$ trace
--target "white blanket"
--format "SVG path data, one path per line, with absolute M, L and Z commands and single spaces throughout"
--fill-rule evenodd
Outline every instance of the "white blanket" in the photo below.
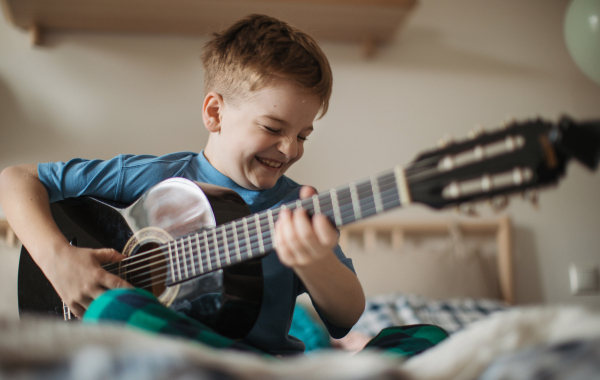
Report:
M 464 380 L 477 378 L 493 360 L 503 355 L 524 348 L 545 345 L 552 345 L 574 340 L 600 338 L 600 314 L 580 308 L 568 307 L 536 307 L 532 308 L 514 309 L 493 314 L 487 318 L 473 323 L 437 346 L 407 361 L 402 368 L 415 379 L 439 380 L 443 379 Z

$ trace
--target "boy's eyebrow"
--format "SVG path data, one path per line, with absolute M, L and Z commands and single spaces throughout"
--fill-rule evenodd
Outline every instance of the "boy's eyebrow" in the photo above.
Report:
M 277 118 L 273 116 L 267 115 L 262 115 L 262 117 L 267 118 L 284 125 L 287 126 L 290 124 L 284 120 Z M 314 129 L 312 125 L 311 125 L 307 127 L 308 130 L 313 131 Z
M 268 115 L 261 116 L 272 120 L 281 124 L 288 125 L 290 124 L 284 120 Z

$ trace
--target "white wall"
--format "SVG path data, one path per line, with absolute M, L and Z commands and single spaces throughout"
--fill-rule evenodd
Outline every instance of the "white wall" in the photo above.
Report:
M 445 134 L 460 138 L 477 123 L 493 127 L 509 115 L 521 118 L 536 114 L 555 119 L 564 112 L 576 118 L 600 118 L 600 88 L 577 70 L 568 55 L 562 36 L 562 24 L 567 1 L 528 0 L 424 0 L 394 42 L 381 48 L 373 60 L 364 60 L 357 45 L 322 43 L 334 71 L 334 91 L 329 112 L 309 140 L 305 157 L 289 173 L 294 179 L 324 189 L 356 180 L 412 159 L 419 151 L 432 146 Z M 46 36 L 46 47 L 30 47 L 28 35 L 0 20 L 0 169 L 13 164 L 66 160 L 72 157 L 108 158 L 120 153 L 141 153 L 160 154 L 181 150 L 202 150 L 208 137 L 199 117 L 203 90 L 199 58 L 204 38 L 57 32 Z M 578 303 L 599 307 L 599 296 L 572 297 L 569 293 L 567 269 L 570 263 L 600 265 L 600 195 L 600 177 L 573 163 L 560 187 L 541 193 L 541 208 L 537 211 L 517 198 L 508 209 L 515 225 L 517 301 L 522 302 Z M 434 213 L 417 205 L 385 216 L 393 219 L 447 217 L 449 213 Z

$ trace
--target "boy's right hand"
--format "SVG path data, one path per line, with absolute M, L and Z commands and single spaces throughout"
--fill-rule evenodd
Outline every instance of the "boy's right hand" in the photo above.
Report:
M 102 264 L 121 261 L 125 256 L 110 248 L 98 249 L 80 248 L 68 245 L 56 253 L 53 260 L 46 261 L 44 272 L 48 279 L 53 285 L 58 294 L 76 317 L 81 318 L 93 300 L 109 289 L 118 288 L 133 288 L 130 284 L 116 275 L 110 273 L 102 268 Z

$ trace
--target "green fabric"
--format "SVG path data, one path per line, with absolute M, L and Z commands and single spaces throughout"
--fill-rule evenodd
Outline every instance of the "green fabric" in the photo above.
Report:
M 399 356 L 406 357 L 411 357 L 424 351 L 436 345 L 448 337 L 448 333 L 440 327 L 433 325 L 422 324 L 418 325 L 413 325 L 385 328 L 375 337 L 366 344 L 365 348 L 377 349 L 384 350 L 388 353 Z
M 83 318 L 83 323 L 94 324 L 107 322 L 120 323 L 153 333 L 189 338 L 199 343 L 218 349 L 231 349 L 257 353 L 271 359 L 273 357 L 249 345 L 224 337 L 200 322 L 165 307 L 150 293 L 141 289 L 114 289 L 106 292 L 92 303 Z M 368 349 L 378 349 L 391 354 L 404 357 L 413 356 L 435 345 L 449 336 L 442 328 L 432 325 L 409 325 L 411 326 L 391 327 L 384 329 L 364 347 Z M 306 344 L 308 352 L 315 351 L 329 346 L 329 336 L 325 328 L 317 323 L 302 306 L 298 306 L 295 311 L 290 334 L 300 339 Z
M 264 352 L 245 344 L 225 337 L 217 333 L 202 323 L 167 308 L 163 305 L 150 293 L 141 289 L 114 289 L 106 292 L 97 299 L 93 301 L 89 308 L 84 315 L 83 323 L 95 324 L 108 321 L 121 323 L 153 333 L 189 338 L 214 348 L 227 348 L 258 353 L 267 356 Z
M 330 347 L 330 337 L 325 327 L 312 317 L 306 307 L 300 304 L 296 304 L 294 311 L 291 327 L 288 334 L 301 340 L 305 345 L 305 352 L 308 353 Z

